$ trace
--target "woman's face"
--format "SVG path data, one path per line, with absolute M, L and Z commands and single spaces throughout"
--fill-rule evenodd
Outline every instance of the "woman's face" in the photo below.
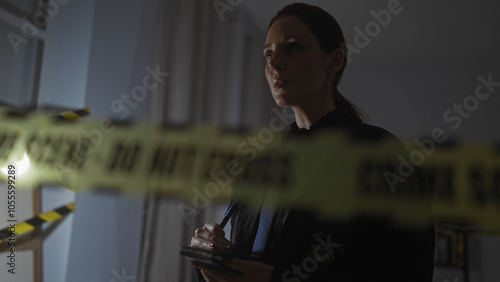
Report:
M 315 105 L 314 103 L 323 103 L 326 96 L 331 97 L 332 89 L 332 84 L 336 69 L 332 67 L 333 55 L 325 53 L 322 49 L 319 41 L 312 33 L 308 26 L 295 16 L 286 16 L 276 21 L 269 29 L 267 35 L 263 53 L 267 61 L 265 69 L 265 74 L 272 94 L 277 104 L 281 106 L 310 107 Z

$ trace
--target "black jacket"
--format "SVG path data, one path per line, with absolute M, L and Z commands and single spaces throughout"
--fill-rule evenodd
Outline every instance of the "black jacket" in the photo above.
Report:
M 358 217 L 349 221 L 337 222 L 322 220 L 310 211 L 295 209 L 283 209 L 276 213 L 273 239 L 268 245 L 268 254 L 261 260 L 274 266 L 272 281 L 296 282 L 303 281 L 417 281 L 421 282 L 432 281 L 434 249 L 434 230 L 432 224 L 426 227 L 417 229 L 403 229 L 394 225 L 384 218 L 372 217 Z M 393 135 L 381 128 L 360 123 L 348 113 L 336 110 L 315 123 L 309 130 L 299 129 L 296 124 L 292 125 L 289 134 L 290 138 L 297 137 L 307 137 L 321 130 L 343 130 L 356 141 L 365 142 L 376 145 L 377 141 L 387 138 L 396 139 Z M 231 240 L 237 247 L 239 252 L 250 254 L 258 227 L 260 213 L 259 202 L 262 196 L 256 196 L 254 205 L 237 204 L 237 209 L 231 220 L 232 225 Z M 415 173 L 413 178 L 406 181 L 424 185 L 418 178 L 419 174 Z M 398 141 L 400 147 L 394 149 L 406 153 L 403 145 Z M 430 208 L 421 212 L 430 213 Z M 423 189 L 417 193 L 425 193 Z

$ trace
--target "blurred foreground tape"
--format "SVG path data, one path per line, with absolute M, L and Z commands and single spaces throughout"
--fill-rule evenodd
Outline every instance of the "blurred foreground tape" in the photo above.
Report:
M 425 185 L 415 179 L 417 168 L 421 170 L 432 190 L 434 216 L 441 220 L 451 220 L 490 229 L 500 229 L 500 153 L 496 147 L 488 145 L 464 144 L 442 149 L 436 148 L 429 154 L 394 153 L 395 144 L 383 141 L 374 148 L 364 143 L 354 143 L 347 137 L 330 133 L 307 140 L 283 140 L 283 136 L 268 128 L 241 133 L 229 132 L 207 126 L 195 126 L 188 128 L 166 128 L 156 124 L 140 123 L 118 125 L 105 118 L 76 122 L 62 122 L 43 114 L 35 113 L 23 116 L 12 116 L 0 111 L 0 168 L 19 162 L 26 154 L 30 164 L 16 180 L 17 187 L 32 187 L 44 183 L 60 184 L 71 189 L 108 189 L 122 193 L 157 194 L 184 198 L 185 210 L 203 209 L 213 199 L 230 199 L 232 184 L 245 199 L 250 199 L 255 191 L 269 189 L 269 195 L 279 206 L 294 205 L 314 210 L 325 215 L 342 219 L 362 215 L 381 215 L 408 224 L 429 223 L 430 217 L 419 212 L 425 203 L 410 187 Z M 0 172 L 2 181 L 7 181 L 6 175 Z

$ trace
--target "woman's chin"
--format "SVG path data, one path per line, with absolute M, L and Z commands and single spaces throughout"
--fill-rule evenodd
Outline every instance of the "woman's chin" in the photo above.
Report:
M 278 106 L 284 107 L 288 106 L 292 106 L 290 99 L 286 99 L 288 98 L 281 95 L 280 95 L 276 97 L 275 96 L 275 101 Z
M 287 104 L 284 99 L 283 99 L 279 97 L 278 96 L 275 100 L 277 105 L 282 107 L 287 106 Z

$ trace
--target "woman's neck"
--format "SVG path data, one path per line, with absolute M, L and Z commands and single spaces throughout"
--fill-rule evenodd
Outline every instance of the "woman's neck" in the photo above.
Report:
M 299 128 L 303 128 L 309 130 L 312 125 L 318 121 L 327 114 L 333 112 L 336 108 L 332 98 L 326 102 L 321 104 L 317 104 L 313 107 L 292 107 L 294 111 L 297 125 Z

